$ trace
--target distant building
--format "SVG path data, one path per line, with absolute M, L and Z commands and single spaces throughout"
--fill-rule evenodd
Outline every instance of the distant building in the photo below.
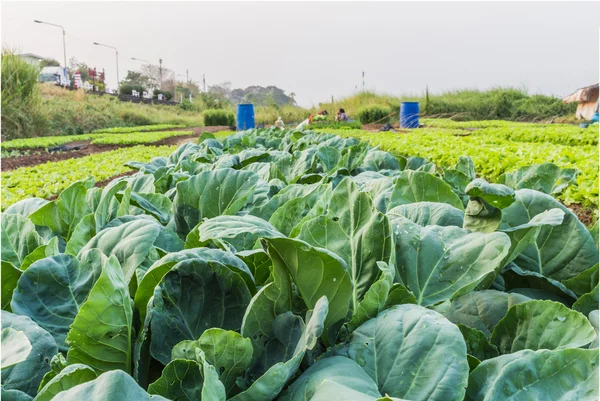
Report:
M 25 61 L 30 64 L 35 65 L 39 65 L 41 61 L 45 59 L 44 57 L 31 53 L 25 53 L 23 54 L 19 54 L 18 56 Z
M 578 89 L 573 93 L 563 98 L 563 103 L 568 103 L 577 102 L 578 104 L 576 116 L 579 119 L 591 120 L 594 115 L 598 110 L 599 92 L 599 84 L 597 84 Z

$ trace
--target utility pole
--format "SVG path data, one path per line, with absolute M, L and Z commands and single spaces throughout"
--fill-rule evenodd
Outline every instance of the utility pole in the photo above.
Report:
M 205 74 L 203 74 L 203 92 L 206 92 L 206 87 Z
M 162 72 L 162 59 L 159 59 L 159 76 L 160 86 L 160 90 L 162 90 L 163 83 Z
M 189 75 L 188 69 L 186 69 L 186 82 L 189 88 L 189 86 L 190 86 Z

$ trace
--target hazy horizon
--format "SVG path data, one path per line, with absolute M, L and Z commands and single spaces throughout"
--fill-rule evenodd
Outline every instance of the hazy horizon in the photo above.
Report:
M 244 88 L 251 85 L 276 86 L 289 93 L 294 92 L 299 105 L 306 107 L 351 94 L 362 89 L 361 73 L 365 71 L 365 89 L 398 96 L 422 93 L 427 84 L 432 94 L 461 89 L 487 89 L 499 86 L 525 88 L 531 93 L 564 96 L 578 88 L 598 82 L 599 36 L 597 17 L 600 13 L 600 4 L 596 2 L 404 2 L 391 3 L 353 2 L 309 3 L 305 2 L 172 2 L 2 2 L 2 46 L 63 61 L 62 33 L 59 28 L 33 23 L 35 19 L 63 25 L 66 31 L 67 59 L 74 57 L 92 67 L 104 68 L 110 85 L 114 87 L 116 80 L 114 50 L 93 45 L 94 41 L 118 47 L 119 53 L 119 73 L 122 80 L 128 70 L 139 70 L 141 63 L 131 60 L 133 56 L 157 63 L 162 57 L 164 66 L 183 76 L 188 68 L 191 79 L 201 82 L 205 73 L 207 86 L 229 81 L 233 88 Z

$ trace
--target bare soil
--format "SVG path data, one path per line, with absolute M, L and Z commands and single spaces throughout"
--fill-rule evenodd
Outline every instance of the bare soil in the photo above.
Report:
M 586 208 L 579 204 L 573 204 L 566 206 L 569 209 L 577 216 L 582 223 L 588 227 L 592 226 L 594 222 L 594 209 Z
M 23 167 L 30 167 L 48 162 L 52 162 L 88 156 L 92 154 L 105 152 L 125 147 L 138 146 L 133 144 L 129 145 L 97 145 L 93 144 L 89 141 L 76 141 L 66 144 L 70 146 L 75 145 L 84 145 L 83 149 L 49 153 L 43 148 L 26 149 L 32 153 L 40 153 L 30 155 L 11 158 L 3 158 L 1 161 L 1 171 L 8 171 Z M 187 142 L 190 142 L 204 132 L 209 132 L 211 133 L 230 129 L 226 126 L 217 126 L 215 127 L 193 127 L 174 129 L 172 130 L 177 130 L 194 131 L 193 135 L 179 136 L 166 138 L 156 142 L 145 144 L 147 146 L 178 145 L 177 146 Z

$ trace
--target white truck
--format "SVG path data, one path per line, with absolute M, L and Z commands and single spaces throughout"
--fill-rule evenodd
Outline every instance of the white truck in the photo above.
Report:
M 70 80 L 68 76 L 65 72 L 65 69 L 61 67 L 51 66 L 42 68 L 39 79 L 41 83 L 47 82 L 51 82 L 57 85 L 62 86 L 70 86 Z

